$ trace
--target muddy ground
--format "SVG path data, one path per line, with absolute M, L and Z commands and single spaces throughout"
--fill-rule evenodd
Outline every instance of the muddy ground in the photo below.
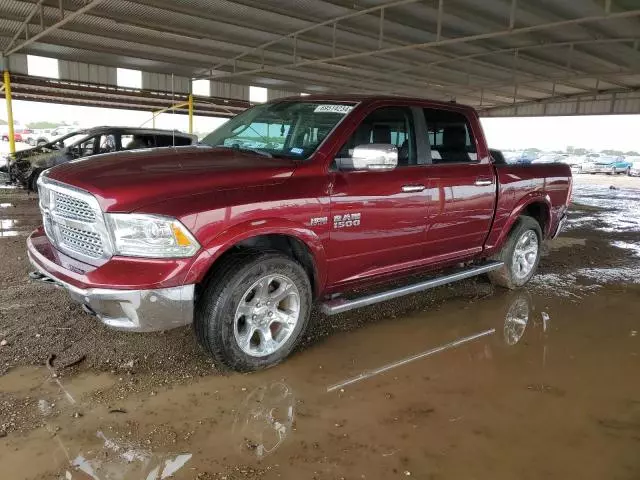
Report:
M 401 478 L 537 479 L 542 478 L 640 479 L 640 232 L 640 179 L 577 176 L 571 219 L 565 234 L 547 245 L 538 275 L 523 292 L 496 291 L 483 277 L 327 319 L 315 311 L 306 343 L 291 359 L 275 369 L 250 375 L 221 373 L 197 345 L 189 328 L 143 335 L 109 331 L 67 299 L 64 292 L 28 282 L 24 238 L 39 222 L 36 198 L 16 189 L 0 189 L 0 462 L 2 479 L 92 479 Z

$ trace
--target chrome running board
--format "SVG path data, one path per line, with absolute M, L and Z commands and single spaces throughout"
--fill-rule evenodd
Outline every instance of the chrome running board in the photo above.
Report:
M 345 312 L 354 309 L 366 306 L 426 290 L 461 280 L 483 274 L 498 269 L 505 264 L 502 262 L 492 261 L 451 274 L 434 278 L 414 284 L 350 300 L 343 298 L 335 298 L 322 303 L 321 308 L 322 312 L 327 315 L 333 315 Z

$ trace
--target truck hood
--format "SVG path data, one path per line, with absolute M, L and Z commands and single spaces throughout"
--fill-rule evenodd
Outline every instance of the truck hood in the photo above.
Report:
M 70 162 L 53 168 L 47 171 L 48 178 L 88 191 L 96 196 L 104 212 L 132 212 L 146 205 L 169 199 L 219 190 L 244 188 L 279 183 L 290 177 L 295 169 L 296 161 L 271 158 L 254 153 L 225 148 L 214 148 L 206 146 L 186 146 L 149 149 L 98 155 Z

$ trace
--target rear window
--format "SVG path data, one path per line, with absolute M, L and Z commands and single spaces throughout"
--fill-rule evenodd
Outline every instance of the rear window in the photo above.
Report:
M 477 161 L 477 154 L 472 131 L 466 116 L 460 113 L 452 111 L 426 108 L 424 112 L 428 130 L 428 138 L 431 149 L 432 160 L 434 164 L 445 163 L 465 163 Z

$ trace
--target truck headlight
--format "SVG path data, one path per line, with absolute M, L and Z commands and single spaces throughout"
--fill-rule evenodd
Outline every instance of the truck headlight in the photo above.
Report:
M 114 213 L 105 215 L 112 239 L 116 255 L 155 258 L 162 258 L 191 257 L 199 250 L 200 246 L 191 233 L 177 220 L 173 218 L 154 215 L 138 214 L 118 214 Z

